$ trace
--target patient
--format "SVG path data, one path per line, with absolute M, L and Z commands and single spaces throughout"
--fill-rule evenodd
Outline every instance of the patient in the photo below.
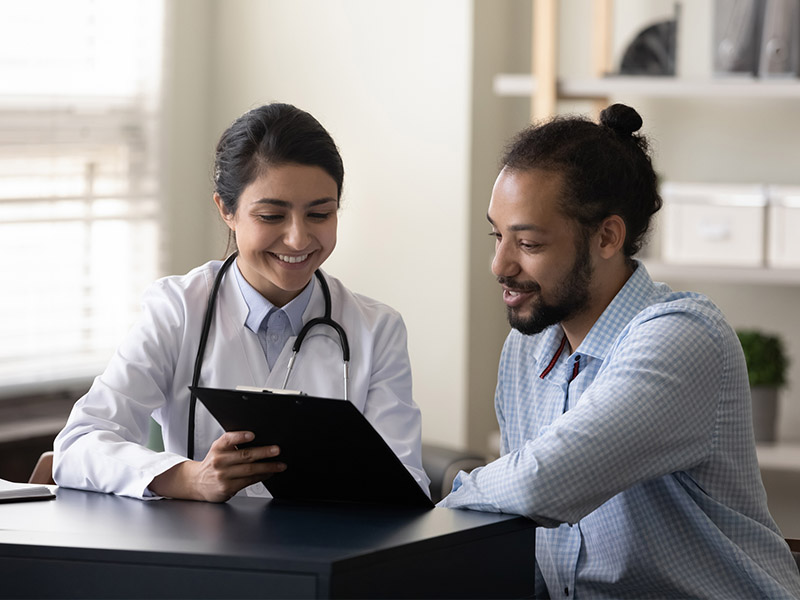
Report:
M 602 112 L 599 124 L 580 117 L 563 117 L 523 130 L 509 146 L 486 213 L 496 245 L 492 269 L 500 285 L 511 328 L 501 356 L 495 403 L 501 434 L 501 458 L 468 474 L 460 473 L 440 506 L 520 514 L 536 521 L 537 597 L 653 598 L 800 598 L 800 576 L 784 539 L 770 515 L 756 457 L 746 365 L 737 335 L 711 300 L 695 293 L 677 292 L 652 281 L 644 265 L 634 258 L 661 203 L 646 138 L 637 132 L 643 123 L 635 109 L 617 103 Z

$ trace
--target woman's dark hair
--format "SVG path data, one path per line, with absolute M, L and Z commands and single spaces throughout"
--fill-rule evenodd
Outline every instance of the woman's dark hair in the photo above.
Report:
M 331 136 L 319 122 L 308 113 L 289 104 L 273 103 L 251 110 L 235 120 L 222 135 L 217 145 L 214 172 L 215 189 L 229 214 L 235 214 L 242 191 L 267 168 L 293 163 L 303 165 L 320 167 L 333 178 L 337 186 L 337 201 L 341 199 L 344 172 L 343 163 L 338 149 Z
M 628 259 L 640 250 L 649 229 L 651 218 L 663 205 L 658 190 L 657 177 L 652 165 L 647 137 L 634 133 L 642 127 L 642 119 L 634 109 L 622 104 L 615 104 L 601 111 L 599 125 L 581 116 L 557 117 L 543 124 L 531 126 L 518 134 L 508 146 L 502 161 L 506 168 L 520 171 L 538 169 L 560 172 L 563 177 L 562 213 L 580 223 L 585 234 L 595 229 L 608 216 L 619 215 L 626 224 L 626 239 L 622 250 Z

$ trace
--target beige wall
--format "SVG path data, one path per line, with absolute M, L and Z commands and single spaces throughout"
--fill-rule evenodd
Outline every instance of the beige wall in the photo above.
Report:
M 210 171 L 213 158 L 213 143 L 209 125 L 211 83 L 214 75 L 208 66 L 213 52 L 208 41 L 212 38 L 211 0 L 172 0 L 167 3 L 166 28 L 168 32 L 164 74 L 164 94 L 165 108 L 162 128 L 164 132 L 164 174 L 166 230 L 165 240 L 168 262 L 164 266 L 164 273 L 184 273 L 200 263 L 220 255 L 225 250 L 210 243 L 214 213 L 211 197 Z
M 531 9 L 529 0 L 516 0 L 501 2 L 493 0 L 477 0 L 474 4 L 472 63 L 473 72 L 471 107 L 472 138 L 470 160 L 470 196 L 471 204 L 468 229 L 465 233 L 469 242 L 469 266 L 467 287 L 468 307 L 467 340 L 468 344 L 466 405 L 467 409 L 467 446 L 478 451 L 487 451 L 487 443 L 490 433 L 497 430 L 493 399 L 499 357 L 503 342 L 509 329 L 499 287 L 489 269 L 494 247 L 486 217 L 491 190 L 498 172 L 498 164 L 503 147 L 509 138 L 528 121 L 529 100 L 500 98 L 494 94 L 492 86 L 494 75 L 499 72 L 524 72 L 530 69 L 530 33 Z

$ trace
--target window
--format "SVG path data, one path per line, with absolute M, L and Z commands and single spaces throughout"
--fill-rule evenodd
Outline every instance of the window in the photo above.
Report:
M 84 380 L 100 373 L 138 313 L 142 290 L 161 273 L 159 189 L 160 169 L 158 130 L 163 39 L 163 0 L 28 0 L 4 3 L 0 37 L 0 199 L 0 276 L 3 282 L 0 298 L 0 395 L 18 394 L 31 386 L 56 385 Z

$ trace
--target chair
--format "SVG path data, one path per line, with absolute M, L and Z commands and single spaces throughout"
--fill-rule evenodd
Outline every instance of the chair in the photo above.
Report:
M 30 476 L 28 483 L 43 484 L 54 485 L 55 483 L 52 476 L 53 456 L 53 451 L 45 451 L 40 456 Z
M 787 538 L 786 541 L 790 548 L 797 564 L 800 570 L 800 539 L 795 539 Z
M 431 481 L 430 488 L 432 501 L 437 502 L 450 492 L 453 480 L 460 470 L 468 472 L 477 467 L 486 464 L 485 457 L 468 452 L 431 444 L 422 444 L 422 459 L 423 467 Z

